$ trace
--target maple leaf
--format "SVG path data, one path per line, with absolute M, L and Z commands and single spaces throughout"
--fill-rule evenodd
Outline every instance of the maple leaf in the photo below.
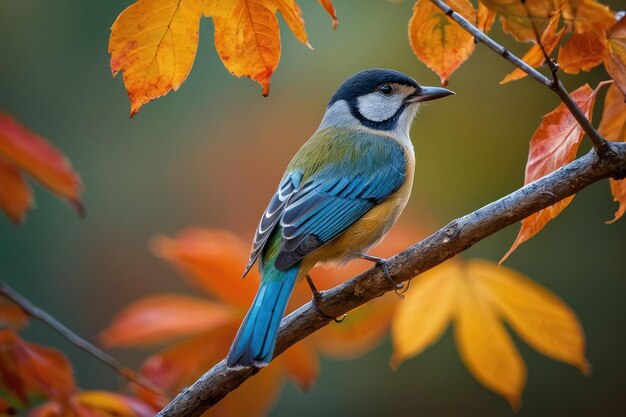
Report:
M 192 285 L 210 294 L 213 300 L 171 295 L 152 296 L 141 299 L 122 310 L 101 334 L 101 340 L 108 346 L 141 346 L 181 339 L 169 347 L 149 357 L 143 364 L 140 371 L 143 376 L 166 391 L 176 391 L 191 383 L 212 366 L 224 358 L 256 291 L 260 277 L 256 269 L 252 270 L 243 282 L 240 277 L 248 256 L 249 246 L 232 233 L 219 230 L 187 229 L 174 238 L 160 236 L 154 239 L 151 246 L 155 254 L 173 264 Z M 355 357 L 369 351 L 384 337 L 396 304 L 396 297 L 389 295 L 352 311 L 340 326 L 328 326 L 313 337 L 296 344 L 279 356 L 255 378 L 231 394 L 211 411 L 209 415 L 263 415 L 273 405 L 279 394 L 285 377 L 295 382 L 303 389 L 309 388 L 315 381 L 319 373 L 319 352 L 336 357 Z M 372 267 L 371 262 L 358 261 L 341 270 L 315 269 L 310 273 L 320 289 L 333 287 L 353 275 Z M 396 228 L 375 253 L 381 256 L 388 256 L 417 241 L 421 235 L 407 228 Z M 288 312 L 311 300 L 311 292 L 307 286 L 300 284 L 294 290 L 288 308 Z M 137 395 L 157 408 L 165 405 L 166 399 L 135 385 Z
M 608 54 L 608 43 L 604 29 L 600 28 L 597 30 L 592 30 L 581 33 L 574 33 L 559 51 L 558 58 L 558 62 L 561 69 L 565 72 L 571 74 L 578 74 L 580 70 L 589 71 L 593 68 L 602 63 Z
M 131 117 L 146 103 L 179 88 L 190 73 L 196 54 L 199 38 L 199 26 L 202 15 L 213 18 L 215 30 L 215 46 L 222 61 L 228 70 L 238 77 L 245 76 L 251 78 L 261 84 L 264 96 L 269 93 L 270 78 L 278 64 L 281 52 L 280 33 L 276 12 L 280 12 L 288 26 L 299 41 L 310 47 L 300 8 L 294 0 L 139 0 L 121 13 L 112 26 L 109 47 L 111 58 L 111 69 L 114 76 L 122 70 L 125 86 L 131 102 Z M 334 7 L 329 0 L 320 0 L 321 4 L 331 16 L 336 27 L 337 21 Z
M 560 14 L 556 14 L 551 18 L 549 23 L 541 36 L 541 46 L 537 44 L 533 45 L 521 59 L 534 68 L 541 66 L 545 61 L 545 56 L 541 47 L 542 45 L 546 54 L 549 56 L 559 43 L 565 32 L 565 28 L 562 28 L 560 31 L 556 32 L 558 26 Z M 527 76 L 526 72 L 518 68 L 516 68 L 503 79 L 499 84 L 504 84 L 512 81 L 521 79 Z
M 73 391 L 75 386 L 72 368 L 69 362 L 64 355 L 54 349 L 26 342 L 19 337 L 15 330 L 0 330 L 0 386 L 16 396 L 25 404 L 28 400 L 28 393 L 33 392 L 40 393 L 52 398 L 61 399 L 70 395 Z
M 536 41 L 535 27 L 540 34 L 544 32 L 551 18 L 562 11 L 567 1 L 568 0 L 527 0 L 524 2 L 517 0 L 482 0 L 488 8 L 500 14 L 500 20 L 504 31 L 511 34 L 518 41 L 523 42 Z
M 626 142 L 626 105 L 624 97 L 614 83 L 609 88 L 605 100 L 603 114 L 598 130 L 607 140 Z M 615 214 L 614 219 L 606 223 L 612 223 L 621 217 L 626 211 L 626 179 L 619 180 L 615 180 L 611 178 L 610 183 L 611 190 L 615 201 L 619 203 L 619 207 Z
M 536 350 L 549 357 L 578 367 L 584 374 L 590 370 L 584 355 L 585 340 L 582 328 L 574 312 L 562 301 L 547 290 L 528 278 L 510 269 L 498 266 L 490 261 L 470 260 L 465 262 L 450 261 L 421 275 L 407 292 L 404 302 L 400 304 L 392 323 L 392 338 L 394 349 L 391 364 L 396 367 L 403 361 L 418 354 L 439 339 L 450 323 L 454 323 L 455 341 L 463 362 L 478 381 L 486 387 L 507 399 L 514 409 L 520 408 L 521 394 L 526 382 L 526 366 L 502 322 L 506 322 L 519 337 Z
M 9 115 L 0 111 L 0 207 L 15 224 L 20 223 L 24 219 L 26 212 L 33 202 L 32 192 L 23 175 L 29 175 L 53 193 L 66 200 L 82 215 L 83 210 L 80 195 L 82 187 L 79 176 L 73 171 L 69 162 L 61 153 L 43 138 L 25 128 Z
M 584 132 L 574 117 L 562 102 L 556 109 L 544 116 L 540 125 L 531 138 L 525 176 L 524 185 L 534 181 L 574 160 L 583 137 Z M 571 203 L 575 196 L 570 196 L 522 220 L 520 230 L 512 246 L 499 262 L 502 263 L 521 244 L 529 239 L 537 233 Z M 588 119 L 593 112 L 593 106 L 598 90 L 607 83 L 602 82 L 594 91 L 586 84 L 570 94 L 572 98 Z
M 462 28 L 455 22 L 447 16 L 429 0 L 417 0 L 414 7 L 408 30 L 411 47 L 417 58 L 434 71 L 440 78 L 442 85 L 447 85 L 450 75 L 464 62 L 470 57 L 474 50 L 475 45 L 473 36 Z M 477 14 L 471 3 L 467 0 L 453 0 L 448 3 L 451 8 L 472 23 L 476 23 Z M 486 24 L 487 17 L 482 17 L 484 20 L 482 24 Z
M 608 39 L 609 56 L 605 59 L 605 68 L 614 81 L 616 85 L 626 98 L 626 17 L 622 17 L 622 19 L 610 29 L 607 35 Z

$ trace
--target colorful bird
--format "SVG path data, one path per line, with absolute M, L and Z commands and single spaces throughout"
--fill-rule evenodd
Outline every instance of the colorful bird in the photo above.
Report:
M 343 263 L 355 257 L 361 257 L 385 265 L 386 260 L 366 255 L 366 251 L 384 237 L 398 218 L 408 201 L 412 186 L 415 160 L 414 151 L 409 135 L 411 124 L 421 103 L 454 94 L 445 88 L 420 86 L 415 80 L 400 72 L 386 69 L 370 69 L 355 74 L 344 82 L 331 98 L 319 128 L 296 154 L 288 166 L 274 195 L 261 218 L 253 243 L 249 261 L 244 272 L 244 277 L 258 259 L 262 278 L 255 298 L 228 353 L 227 367 L 264 367 L 272 358 L 279 326 L 295 283 L 306 276 L 309 281 L 308 272 L 318 263 Z

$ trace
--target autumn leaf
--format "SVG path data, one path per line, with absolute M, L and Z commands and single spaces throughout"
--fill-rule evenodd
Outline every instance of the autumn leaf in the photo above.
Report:
M 215 31 L 214 37 L 216 49 L 223 63 L 230 72 L 239 77 L 244 76 L 251 78 L 261 84 L 264 96 L 269 94 L 270 78 L 278 64 L 281 52 L 280 33 L 276 12 L 280 13 L 290 29 L 298 40 L 310 47 L 300 8 L 294 0 L 139 0 L 121 13 L 112 26 L 109 47 L 111 58 L 111 69 L 114 76 L 122 70 L 125 86 L 131 102 L 131 117 L 146 103 L 179 88 L 187 78 L 193 65 L 199 41 L 199 26 L 202 15 L 213 18 Z M 337 19 L 334 7 L 329 0 L 319 0 L 332 18 L 336 27 Z
M 488 33 L 492 27 L 496 17 L 497 13 L 485 6 L 483 2 L 479 0 L 477 11 L 477 20 L 476 25 L 478 29 L 485 33 Z
M 598 130 L 607 140 L 626 142 L 626 107 L 625 98 L 620 92 L 614 83 L 609 88 L 605 100 L 603 114 Z M 626 211 L 626 179 L 616 180 L 610 178 L 610 184 L 611 190 L 615 201 L 619 203 L 619 207 L 613 220 L 606 222 L 611 224 L 621 217 Z
M 298 343 L 286 350 L 282 357 L 286 372 L 292 380 L 296 381 L 299 387 L 303 390 L 308 390 L 316 381 L 320 371 L 320 361 L 319 356 L 310 344 L 306 343 Z
M 62 401 L 52 401 L 44 404 L 29 412 L 28 417 L 151 417 L 155 415 L 158 410 L 151 407 L 135 398 L 106 391 L 81 391 Z
M 574 312 L 560 299 L 530 279 L 508 268 L 500 267 L 489 261 L 471 260 L 465 262 L 449 261 L 421 275 L 407 292 L 405 300 L 400 304 L 392 323 L 392 337 L 394 351 L 391 362 L 395 368 L 404 360 L 417 355 L 439 339 L 450 323 L 454 323 L 455 341 L 464 364 L 481 384 L 505 398 L 515 410 L 521 405 L 521 394 L 526 382 L 526 366 L 503 323 L 507 323 L 520 338 L 540 353 L 559 361 L 576 366 L 586 374 L 590 368 L 585 358 L 585 340 L 582 328 Z
M 594 0 L 568 0 L 563 7 L 563 12 L 564 18 L 568 21 L 573 22 L 573 26 L 575 33 L 583 33 L 595 30 L 605 30 L 614 25 L 616 20 L 614 13 L 610 11 L 609 7 Z
M 330 0 L 318 0 L 320 1 L 320 3 L 327 12 L 331 17 L 333 21 L 333 29 L 336 29 L 338 26 L 338 21 L 337 14 L 335 8 L 333 4 Z
M 609 56 L 605 61 L 605 66 L 608 73 L 614 80 L 617 87 L 626 98 L 626 17 L 623 17 L 614 27 L 610 29 L 607 35 L 608 39 Z
M 16 328 L 20 328 L 25 326 L 28 322 L 29 318 L 28 314 L 23 311 L 20 307 L 7 299 L 3 297 L 0 297 L 0 326 Z
M 30 131 L 9 115 L 0 111 L 0 207 L 14 223 L 20 223 L 24 218 L 27 210 L 33 203 L 32 192 L 24 177 L 25 173 L 47 188 L 53 193 L 66 200 L 81 214 L 83 209 L 80 197 L 82 186 L 79 176 L 72 169 L 70 164 L 64 156 L 45 139 Z
M 73 373 L 70 363 L 61 353 L 53 349 L 23 341 L 13 330 L 0 330 L 0 386 L 18 397 L 22 402 L 27 403 L 27 394 L 31 392 L 41 393 L 51 398 L 63 398 L 69 396 L 75 388 Z
M 414 7 L 412 16 L 409 22 L 409 40 L 415 56 L 435 72 L 440 78 L 442 85 L 447 85 L 450 75 L 464 62 L 468 59 L 474 50 L 475 45 L 473 36 L 466 31 L 446 15 L 429 0 L 417 0 Z M 448 3 L 450 7 L 472 23 L 476 23 L 476 11 L 468 0 L 453 0 Z
M 542 45 L 546 54 L 549 56 L 559 43 L 565 32 L 565 28 L 562 28 L 560 31 L 556 32 L 558 26 L 560 14 L 556 14 L 551 18 L 549 23 L 541 37 L 541 46 L 537 44 L 533 45 L 522 58 L 522 60 L 532 67 L 536 68 L 542 65 L 545 61 L 545 56 L 541 47 Z M 527 76 L 526 72 L 518 68 L 516 68 L 503 79 L 499 84 L 504 84 L 512 81 L 521 79 Z
M 500 20 L 504 31 L 511 34 L 517 41 L 524 42 L 536 41 L 534 25 L 539 33 L 543 33 L 548 25 L 551 18 L 562 11 L 567 0 L 527 0 L 524 2 L 517 0 L 482 0 L 487 7 L 500 14 Z
M 104 346 L 146 346 L 182 336 L 188 336 L 212 330 L 232 321 L 234 312 L 223 304 L 187 296 L 170 294 L 156 295 L 144 298 L 123 309 L 113 320 L 112 324 L 100 335 L 100 339 Z
M 556 109 L 544 116 L 542 122 L 530 140 L 529 154 L 526 168 L 524 184 L 528 184 L 554 171 L 575 159 L 580 144 L 584 135 L 582 128 L 565 105 L 561 103 Z M 522 220 L 520 230 L 512 246 L 499 262 L 502 263 L 521 244 L 529 239 L 537 233 L 571 203 L 575 196 L 570 196 Z M 586 84 L 573 92 L 571 96 L 588 119 L 593 112 L 593 106 L 597 92 L 606 83 L 600 83 L 594 91 Z
M 574 33 L 559 51 L 558 58 L 558 62 L 561 69 L 565 72 L 571 74 L 578 74 L 580 70 L 589 71 L 593 68 L 602 63 L 608 54 L 608 43 L 603 29 L 599 29 L 580 33 Z

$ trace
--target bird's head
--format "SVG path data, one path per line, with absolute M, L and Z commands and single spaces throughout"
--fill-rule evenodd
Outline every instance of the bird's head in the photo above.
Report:
M 386 69 L 368 69 L 352 76 L 345 81 L 334 94 L 329 102 L 326 114 L 322 123 L 323 128 L 333 125 L 353 125 L 358 124 L 374 130 L 403 133 L 407 134 L 412 121 L 418 110 L 420 103 L 448 96 L 455 93 L 445 88 L 420 86 L 414 79 L 398 71 Z

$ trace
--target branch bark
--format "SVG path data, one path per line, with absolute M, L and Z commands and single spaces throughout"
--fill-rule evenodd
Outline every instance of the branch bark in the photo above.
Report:
M 390 259 L 387 264 L 391 276 L 397 282 L 406 281 L 438 265 L 500 230 L 579 191 L 595 182 L 608 177 L 619 179 L 626 177 L 626 143 L 607 142 L 610 152 L 603 158 L 599 158 L 594 149 L 582 157 L 544 177 L 523 187 L 516 191 L 465 216 L 455 220 L 425 239 Z M 184 390 L 157 415 L 161 417 L 192 417 L 199 416 L 256 373 L 256 369 L 229 369 L 224 359 L 193 384 Z M 323 292 L 323 310 L 330 315 L 338 317 L 371 300 L 393 290 L 379 267 L 375 267 L 330 290 Z M 275 356 L 279 355 L 292 345 L 328 324 L 331 320 L 318 314 L 310 302 L 283 319 L 276 347 Z
M 476 39 L 526 73 L 532 78 L 554 91 L 578 122 L 589 138 L 600 157 L 610 156 L 611 150 L 607 140 L 599 133 L 587 118 L 569 94 L 559 79 L 555 76 L 552 80 L 547 77 L 532 67 L 498 43 L 484 33 L 462 16 L 447 5 L 444 0 L 430 0 L 435 5 Z

